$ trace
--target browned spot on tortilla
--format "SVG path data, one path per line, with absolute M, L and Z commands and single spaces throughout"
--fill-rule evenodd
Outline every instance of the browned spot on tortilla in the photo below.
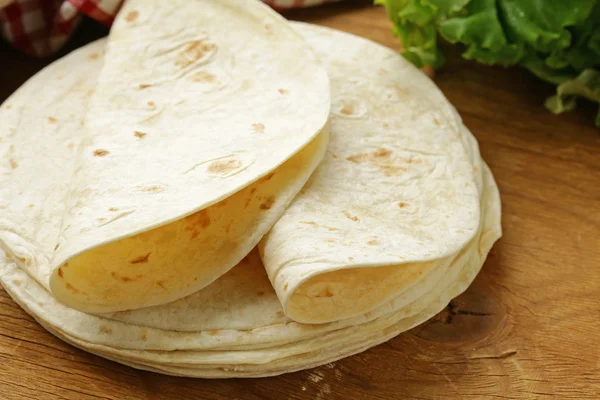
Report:
M 353 221 L 359 221 L 359 219 L 358 217 L 351 214 L 347 211 L 344 211 L 344 215 L 349 219 Z
M 283 291 L 286 292 L 288 288 L 288 284 L 286 283 L 283 288 Z
M 219 334 L 219 330 L 210 330 L 206 332 L 208 333 L 207 334 L 211 336 L 217 336 Z
M 93 53 L 88 56 L 88 57 L 90 60 L 94 60 L 98 59 L 99 55 L 98 53 Z
M 441 126 L 442 124 L 441 120 L 440 120 L 436 117 L 434 118 L 434 122 L 437 126 Z
M 473 171 L 474 173 L 478 173 L 479 171 L 478 167 L 473 167 Z
M 4 107 L 8 110 L 12 109 L 12 105 L 7 105 Z
M 330 288 L 325 288 L 320 292 L 316 294 L 315 295 L 314 297 L 318 298 L 327 297 L 327 298 L 335 296 L 333 295 L 335 294 L 331 292 Z
M 263 210 L 267 210 L 271 208 L 273 205 L 275 201 L 275 196 L 273 195 L 271 195 L 258 207 Z
M 134 136 L 140 138 L 140 139 L 145 137 L 147 134 L 140 131 L 135 131 L 134 134 Z
M 142 329 L 140 333 L 140 340 L 145 341 L 147 341 L 147 329 Z
M 33 208 L 36 206 L 34 204 L 30 204 L 29 203 L 28 208 Z
M 154 101 L 149 101 L 147 102 L 148 106 L 153 107 L 157 106 L 156 105 Z
M 253 130 L 258 133 L 264 133 L 265 129 L 265 128 L 264 124 L 260 123 L 253 123 L 252 126 Z
M 355 110 L 354 106 L 352 103 L 345 101 L 343 101 L 343 104 L 341 110 L 340 108 L 340 113 L 346 115 L 350 115 L 354 114 Z
M 135 10 L 132 10 L 125 16 L 125 20 L 128 22 L 133 22 L 137 19 L 139 15 L 139 11 Z
M 48 117 L 48 122 L 52 124 L 56 124 L 58 122 L 56 118 L 52 117 Z
M 58 271 L 57 273 L 60 278 L 64 278 L 63 274 L 62 267 L 59 267 Z
M 216 45 L 212 43 L 207 43 L 202 40 L 198 40 L 187 44 L 175 60 L 175 65 L 182 68 L 185 68 L 197 61 L 201 59 L 209 52 L 215 49 Z
M 13 281 L 16 286 L 21 286 L 22 282 L 21 280 L 15 280 Z
M 264 291 L 260 291 L 256 293 L 258 297 L 259 296 L 264 296 L 265 294 L 265 292 Z
M 259 182 L 262 183 L 270 180 L 275 174 L 275 172 L 272 172 L 261 178 Z
M 190 79 L 195 82 L 213 83 L 216 82 L 216 76 L 213 74 L 208 72 L 202 71 L 200 71 L 192 76 Z
M 118 211 L 118 208 L 114 207 L 110 207 L 109 210 L 109 211 L 113 212 Z
M 56 250 L 60 247 L 60 243 L 57 243 L 55 246 L 54 250 Z
M 9 161 L 10 166 L 12 169 L 16 169 L 19 165 L 15 160 L 11 159 Z
M 117 279 L 123 282 L 130 282 L 135 281 L 142 278 L 144 276 L 139 274 L 133 277 L 121 275 L 116 272 L 112 271 L 114 272 L 111 272 L 111 276 L 115 279 Z M 131 260 L 130 263 L 132 263 Z
M 188 343 L 192 341 L 192 338 L 188 336 L 186 338 L 185 336 L 185 341 L 188 342 Z
M 104 149 L 98 149 L 93 152 L 93 154 L 94 156 L 101 157 L 105 156 L 109 154 L 109 151 Z
M 225 233 L 229 233 L 231 228 L 232 222 L 229 222 L 225 227 L 224 229 Z
M 376 240 L 372 239 L 372 240 L 367 241 L 367 244 L 371 246 L 374 246 L 380 243 Z
M 400 208 L 403 208 L 408 206 L 410 204 L 403 202 L 399 202 L 397 203 Z
M 100 325 L 99 330 L 101 333 L 105 333 L 108 334 L 112 333 L 112 329 L 111 328 L 104 325 Z
M 209 165 L 207 171 L 211 173 L 224 175 L 229 173 L 241 167 L 242 163 L 240 160 L 234 159 L 233 160 L 221 161 L 215 161 Z
M 90 97 L 94 94 L 94 90 L 92 89 L 91 89 L 87 91 L 85 95 L 85 97 Z
M 397 165 L 391 164 L 385 164 L 380 166 L 381 171 L 387 176 L 393 176 L 398 175 L 398 174 L 407 170 L 406 168 Z
M 95 218 L 97 219 L 97 221 L 101 222 L 106 221 L 106 218 L 104 217 Z
M 279 91 L 278 92 L 281 94 L 286 94 L 290 92 L 286 89 L 281 88 L 277 90 Z
M 249 196 L 245 199 L 244 208 L 247 208 L 252 201 L 254 199 L 250 196 Z
M 207 209 L 202 210 L 197 212 L 185 218 L 186 226 L 185 230 L 195 230 L 195 228 L 199 226 L 202 228 L 207 228 L 212 222 Z
M 349 262 L 350 261 L 353 261 L 355 259 L 352 257 L 348 257 Z
M 383 124 L 384 128 L 389 128 L 390 127 L 389 123 L 385 123 Z
M 167 291 L 166 287 L 164 286 L 165 280 L 158 280 L 160 281 L 156 281 L 155 283 L 164 290 Z M 197 280 L 197 278 L 193 279 L 196 280 Z
M 142 187 L 141 190 L 143 192 L 159 193 L 164 191 L 164 188 L 155 185 L 151 185 L 151 186 Z
M 149 257 L 151 253 L 151 252 L 148 253 L 144 255 L 141 255 L 129 261 L 130 264 L 146 263 L 149 261 Z
M 257 189 L 255 188 L 251 188 L 250 193 L 251 195 L 255 193 Z
M 339 229 L 327 226 L 317 224 L 316 222 L 312 221 L 301 221 L 298 223 L 309 225 L 311 225 L 318 228 L 324 228 L 328 230 L 329 231 L 338 231 Z
M 376 162 L 381 159 L 390 157 L 392 153 L 389 149 L 381 148 L 371 153 L 361 153 L 347 157 L 347 160 L 355 163 Z
M 138 88 L 141 89 L 145 89 L 152 86 L 151 84 L 139 84 Z
M 324 240 L 325 242 L 330 243 L 335 243 L 336 241 L 336 239 L 332 238 L 328 238 Z
M 75 145 L 73 144 L 75 143 L 69 143 L 67 147 L 69 148 L 67 149 L 73 149 Z
M 337 159 L 340 157 L 335 153 L 333 153 L 332 156 L 332 158 Z
M 76 288 L 69 283 L 66 283 L 66 289 L 70 291 L 75 294 L 79 294 L 80 292 L 80 290 Z
M 285 316 L 283 315 L 285 314 L 281 311 L 277 311 L 276 314 L 276 316 L 281 317 Z

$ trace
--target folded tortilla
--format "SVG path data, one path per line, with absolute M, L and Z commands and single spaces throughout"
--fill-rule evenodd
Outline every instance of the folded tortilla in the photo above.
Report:
M 431 131 L 427 129 L 419 131 L 423 141 L 446 140 L 446 144 L 463 150 L 460 157 L 469 165 L 468 172 L 442 163 L 440 168 L 464 173 L 463 179 L 472 185 L 476 215 L 472 235 L 466 235 L 462 245 L 447 246 L 447 255 L 440 250 L 438 258 L 415 260 L 416 277 L 394 273 L 402 266 L 392 266 L 389 271 L 397 280 L 391 294 L 367 311 L 351 315 L 340 309 L 338 319 L 327 323 L 309 324 L 298 322 L 288 316 L 273 276 L 268 276 L 257 249 L 251 252 L 233 269 L 205 288 L 173 302 L 135 310 L 113 312 L 94 315 L 77 310 L 62 303 L 52 296 L 44 280 L 33 279 L 15 255 L 18 251 L 2 242 L 7 254 L 0 258 L 0 281 L 12 297 L 47 329 L 60 338 L 80 348 L 134 367 L 168 374 L 208 378 L 269 376 L 316 366 L 365 350 L 423 322 L 441 310 L 453 298 L 465 290 L 475 277 L 492 245 L 500 236 L 500 198 L 491 173 L 481 160 L 476 142 L 446 101 L 440 94 L 440 113 L 447 112 L 448 131 L 435 131 L 436 138 L 428 138 Z M 312 46 L 331 49 L 337 46 L 364 51 L 370 57 L 381 56 L 377 64 L 393 63 L 402 67 L 403 80 L 387 82 L 401 87 L 405 81 L 419 82 L 436 97 L 439 93 L 429 80 L 420 81 L 421 73 L 410 67 L 396 54 L 381 51 L 379 46 L 351 35 L 303 24 L 293 24 Z M 361 58 L 351 51 L 350 61 L 339 53 L 337 63 L 325 53 L 320 54 L 334 84 L 332 94 L 335 100 L 352 92 L 355 98 L 369 100 L 370 108 L 405 107 L 403 98 L 379 100 L 353 86 L 358 79 L 367 79 L 368 75 L 357 75 L 346 63 L 360 64 Z M 91 55 L 100 53 L 105 42 L 99 41 L 71 54 L 42 72 L 11 98 L 10 103 L 23 105 L 34 94 L 44 94 L 57 88 L 47 84 L 50 78 L 67 70 L 80 71 Z M 340 123 L 333 117 L 330 134 L 338 152 L 345 146 L 353 150 L 353 142 L 362 140 L 354 125 Z M 402 127 L 389 125 L 391 129 L 375 131 L 381 147 L 392 148 L 402 137 L 395 137 Z M 30 108 L 25 116 L 34 120 L 41 110 L 58 114 L 63 105 L 58 101 Z M 78 72 L 78 82 L 83 89 L 72 91 L 82 102 L 86 87 L 93 86 L 93 76 Z M 340 192 L 335 196 L 324 193 L 323 197 L 343 205 L 345 198 L 361 194 Z M 414 179 L 414 191 L 426 193 L 430 184 L 424 179 Z M 332 171 L 345 180 L 351 180 L 344 165 Z M 39 264 L 39 276 L 48 276 L 51 270 L 50 264 Z M 381 115 L 381 124 L 394 122 L 395 112 Z M 65 143 L 77 136 L 76 130 L 71 130 L 60 140 Z M 263 257 L 268 249 L 275 232 L 271 232 L 263 247 Z M 380 185 L 380 191 L 390 193 L 399 187 Z M 314 191 L 314 182 L 305 187 L 303 197 Z M 380 84 L 379 78 L 371 76 L 373 85 Z M 352 239 L 353 230 L 347 230 L 348 239 Z M 356 173 L 357 182 L 363 172 L 359 169 Z M 28 235 L 34 237 L 39 230 L 34 229 Z M 285 213 L 288 218 L 294 204 Z M 364 285 L 375 284 L 365 279 Z M 24 227 L 31 229 L 36 225 L 30 224 Z M 330 254 L 323 251 L 324 260 Z M 332 113 L 338 112 L 334 103 Z M 48 202 L 48 208 L 57 204 Z
M 330 74 L 333 95 L 330 121 L 332 134 L 325 158 L 301 192 L 260 244 L 262 259 L 287 316 L 296 321 L 306 323 L 323 323 L 351 317 L 370 311 L 413 286 L 424 275 L 439 267 L 441 260 L 461 250 L 474 236 L 479 225 L 480 213 L 478 182 L 480 168 L 475 142 L 461 136 L 462 125 L 454 109 L 430 80 L 391 50 L 364 39 L 323 28 L 309 28 L 298 26 Z
M 49 288 L 57 299 L 71 307 L 90 312 L 118 311 L 166 303 L 190 294 L 207 285 L 236 265 L 272 226 L 321 160 L 327 143 L 327 122 L 330 100 L 327 72 L 317 63 L 309 47 L 284 19 L 259 1 L 231 0 L 165 1 L 131 0 L 124 5 L 111 31 L 104 53 L 101 44 L 57 63 L 23 86 L 0 110 L 0 131 L 3 135 L 2 148 L 0 241 L 18 263 Z

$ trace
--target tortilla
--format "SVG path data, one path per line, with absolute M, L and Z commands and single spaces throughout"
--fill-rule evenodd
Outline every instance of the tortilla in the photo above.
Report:
M 316 366 L 365 350 L 423 322 L 438 312 L 453 298 L 465 290 L 475 277 L 492 245 L 501 236 L 499 195 L 491 173 L 481 160 L 476 143 L 451 107 L 442 99 L 441 110 L 455 129 L 437 133 L 453 135 L 448 145 L 461 144 L 475 192 L 477 217 L 473 234 L 463 245 L 446 255 L 441 255 L 429 264 L 426 259 L 416 264 L 424 271 L 409 283 L 399 282 L 402 290 L 395 290 L 393 296 L 370 310 L 347 318 L 342 311 L 338 320 L 320 324 L 299 323 L 288 317 L 255 249 L 233 269 L 205 288 L 174 302 L 141 309 L 92 315 L 74 309 L 56 300 L 44 285 L 31 278 L 13 256 L 0 257 L 0 281 L 12 298 L 54 335 L 80 348 L 134 367 L 168 374 L 208 378 L 269 376 Z M 371 58 L 377 45 L 343 33 L 307 25 L 293 24 L 314 45 L 337 44 L 363 48 Z M 360 75 L 342 68 L 334 69 L 328 63 L 344 66 L 347 60 L 338 54 L 336 63 L 326 54 L 320 54 L 332 77 L 334 99 L 340 87 L 351 87 Z M 40 75 L 52 74 L 63 68 L 80 70 L 78 65 L 103 46 L 103 42 L 97 42 L 70 55 Z M 332 142 L 343 145 L 339 138 L 350 137 L 352 126 L 338 123 L 333 118 L 331 126 Z M 412 69 L 404 72 L 403 78 L 418 83 L 419 71 Z M 381 129 L 382 140 L 395 144 L 396 137 Z M 54 88 L 40 84 L 33 88 L 40 93 Z M 432 90 L 433 84 L 423 80 L 423 90 Z M 369 98 L 358 91 L 354 95 L 359 98 Z M 359 63 L 361 59 L 349 59 L 349 64 Z M 311 185 L 305 188 L 304 195 L 310 194 Z M 391 56 L 386 51 L 380 63 Z M 422 130 L 421 135 L 429 135 L 429 130 Z M 424 184 L 425 180 L 415 180 L 419 185 Z
M 304 25 L 297 25 L 313 48 L 330 75 L 333 95 L 330 122 L 333 134 L 325 157 L 305 187 L 260 244 L 262 260 L 287 316 L 296 321 L 306 323 L 323 323 L 351 317 L 370 311 L 413 286 L 421 277 L 439 266 L 441 260 L 461 250 L 475 236 L 480 220 L 478 184 L 476 170 L 480 170 L 472 143 L 461 135 L 462 126 L 453 108 L 431 81 L 391 50 L 363 39 L 322 28 L 306 29 Z
M 14 259 L 43 285 L 48 285 L 56 298 L 73 308 L 91 312 L 117 311 L 167 303 L 192 293 L 209 284 L 233 267 L 257 244 L 301 188 L 322 157 L 326 144 L 330 93 L 327 72 L 318 65 L 309 47 L 284 19 L 259 1 L 213 0 L 171 2 L 131 0 L 124 5 L 113 26 L 103 56 L 101 44 L 60 61 L 30 81 L 5 103 L 0 112 L 0 131 L 3 135 L 0 207 L 4 209 L 0 229 L 0 241 Z

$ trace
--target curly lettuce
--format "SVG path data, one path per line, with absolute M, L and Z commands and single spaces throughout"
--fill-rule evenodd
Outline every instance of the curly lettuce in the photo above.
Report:
M 383 4 L 394 25 L 394 32 L 402 40 L 404 57 L 420 68 L 428 65 L 439 69 L 444 63 L 444 57 L 439 45 L 440 38 L 463 47 L 462 57 L 485 64 L 507 66 L 518 65 L 527 69 L 536 76 L 557 86 L 555 95 L 546 100 L 545 105 L 552 112 L 557 114 L 574 109 L 578 98 L 582 97 L 597 102 L 600 98 L 600 0 L 563 0 L 559 1 L 537 0 L 374 0 L 378 4 Z M 595 122 L 600 128 L 600 109 Z

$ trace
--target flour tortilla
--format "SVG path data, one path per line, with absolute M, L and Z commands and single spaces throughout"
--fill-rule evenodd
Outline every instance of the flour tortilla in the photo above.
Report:
M 498 190 L 486 166 L 484 170 L 485 185 L 482 201 L 483 218 L 481 230 L 477 233 L 475 241 L 462 251 L 444 279 L 437 283 L 437 287 L 416 300 L 409 306 L 389 315 L 361 324 L 334 331 L 324 336 L 285 345 L 248 351 L 231 350 L 217 351 L 145 351 L 123 349 L 87 342 L 67 334 L 59 327 L 48 324 L 47 314 L 32 312 L 27 297 L 19 294 L 21 285 L 14 285 L 15 273 L 3 274 L 3 284 L 15 299 L 50 331 L 70 343 L 104 357 L 139 368 L 177 375 L 211 378 L 230 377 L 253 377 L 274 375 L 323 364 L 365 350 L 423 322 L 440 311 L 451 299 L 464 291 L 475 277 L 492 245 L 500 235 L 500 203 Z
M 179 0 L 174 2 L 130 0 L 124 6 L 111 30 L 104 57 L 100 43 L 60 61 L 21 88 L 0 110 L 2 148 L 0 241 L 20 266 L 50 289 L 55 297 L 71 307 L 90 312 L 118 311 L 166 303 L 190 294 L 207 285 L 237 264 L 272 226 L 321 160 L 327 141 L 326 123 L 329 109 L 329 79 L 302 38 L 290 28 L 284 19 L 257 0 Z
M 298 323 L 285 316 L 281 304 L 266 275 L 255 250 L 245 260 L 214 283 L 191 295 L 171 303 L 138 310 L 92 315 L 75 310 L 56 301 L 44 287 L 31 278 L 10 257 L 0 261 L 0 280 L 12 297 L 50 331 L 67 341 L 86 350 L 134 367 L 178 375 L 206 377 L 264 376 L 278 374 L 330 362 L 373 346 L 425 320 L 444 307 L 450 299 L 464 290 L 475 276 L 492 244 L 500 235 L 500 204 L 497 189 L 489 171 L 481 161 L 475 140 L 456 118 L 456 140 L 463 144 L 472 166 L 471 171 L 482 216 L 474 234 L 467 244 L 453 253 L 436 261 L 436 265 L 391 299 L 370 311 L 347 319 L 318 325 Z M 340 33 L 326 34 L 315 39 L 333 41 Z M 319 32 L 319 28 L 301 25 L 302 33 Z M 457 116 L 450 109 L 448 122 Z M 333 130 L 332 135 L 345 133 Z
M 325 157 L 305 187 L 260 244 L 262 260 L 287 316 L 296 321 L 306 323 L 323 323 L 356 316 L 372 310 L 416 284 L 421 277 L 439 266 L 441 260 L 459 251 L 475 236 L 480 218 L 478 184 L 476 170 L 480 170 L 472 143 L 461 134 L 462 127 L 453 108 L 431 81 L 393 51 L 361 38 L 324 28 L 307 28 L 303 25 L 295 25 L 311 45 L 330 75 L 333 95 L 330 122 L 333 134 Z

